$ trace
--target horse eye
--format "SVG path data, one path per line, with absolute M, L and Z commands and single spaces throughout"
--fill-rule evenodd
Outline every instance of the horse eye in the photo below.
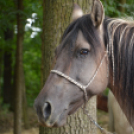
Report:
M 81 55 L 87 55 L 89 52 L 90 51 L 86 49 L 82 49 L 80 52 Z

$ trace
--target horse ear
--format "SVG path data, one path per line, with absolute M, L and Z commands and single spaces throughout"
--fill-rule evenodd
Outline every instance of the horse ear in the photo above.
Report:
M 74 5 L 73 10 L 71 18 L 71 22 L 83 16 L 83 12 L 79 5 L 75 4 Z
M 104 13 L 103 6 L 100 0 L 94 0 L 92 9 L 91 14 L 91 18 L 95 27 L 99 27 L 102 23 L 104 18 Z

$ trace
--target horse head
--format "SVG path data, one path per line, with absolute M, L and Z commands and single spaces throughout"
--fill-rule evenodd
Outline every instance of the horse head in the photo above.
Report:
M 53 70 L 59 71 L 59 74 L 55 72 L 51 72 L 43 88 L 39 94 L 35 101 L 35 106 L 38 116 L 39 120 L 44 126 L 53 127 L 59 127 L 64 125 L 66 121 L 67 116 L 74 113 L 78 108 L 80 108 L 85 101 L 85 97 L 83 91 L 76 83 L 81 83 L 81 85 L 88 85 L 85 89 L 87 93 L 87 98 L 90 99 L 94 95 L 98 94 L 104 90 L 105 90 L 108 84 L 107 71 L 107 59 L 106 46 L 104 45 L 103 28 L 104 13 L 102 3 L 98 0 L 94 0 L 93 8 L 90 14 L 83 15 L 82 10 L 77 6 L 74 8 L 72 16 L 72 21 L 65 31 L 62 37 L 61 43 L 56 49 L 55 56 L 56 54 L 56 63 Z M 74 83 L 70 80 L 75 81 Z M 63 78 L 62 74 L 65 76 Z M 72 80 L 67 79 L 69 78 Z

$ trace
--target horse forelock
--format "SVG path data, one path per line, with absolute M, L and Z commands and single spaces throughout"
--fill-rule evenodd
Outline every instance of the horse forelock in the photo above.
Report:
M 79 18 L 70 24 L 65 31 L 61 39 L 61 44 L 63 45 L 61 45 L 58 53 L 59 53 L 66 47 L 70 48 L 68 49 L 70 56 L 73 51 L 76 45 L 77 35 L 78 37 L 78 32 L 81 31 L 83 35 L 83 36 L 88 43 L 90 44 L 93 49 L 95 53 L 95 54 L 99 54 L 95 52 L 97 52 L 97 50 L 101 50 L 102 46 L 102 42 L 100 40 L 100 36 L 99 38 L 98 32 L 94 26 L 93 25 L 90 15 L 88 14 L 89 15 L 85 15 L 80 18 Z
M 128 21 L 121 19 L 105 19 L 104 23 L 105 31 L 106 32 L 105 37 L 107 41 L 107 46 L 109 49 L 109 60 L 111 67 L 111 74 L 113 78 L 112 79 L 113 89 L 112 90 L 117 99 L 130 122 L 133 127 L 134 127 L 133 121 L 134 117 L 134 84 L 133 80 L 134 76 L 134 33 L 134 22 L 132 21 Z

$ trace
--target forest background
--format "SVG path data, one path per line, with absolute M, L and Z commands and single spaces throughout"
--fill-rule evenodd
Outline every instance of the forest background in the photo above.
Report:
M 40 0 L 10 0 L 6 1 L 0 0 L 0 114 L 5 114 L 11 111 L 17 113 L 18 106 L 20 105 L 19 101 L 16 101 L 21 95 L 22 99 L 22 103 L 21 104 L 23 108 L 23 116 L 24 126 L 26 127 L 28 126 L 27 121 L 27 107 L 33 107 L 34 100 L 37 96 L 41 88 L 41 54 L 42 40 L 43 18 L 43 2 Z M 133 19 L 134 17 L 134 0 L 101 0 L 105 9 L 106 16 L 113 17 L 123 17 Z M 19 97 L 18 88 L 22 88 L 22 91 Z M 16 115 L 15 118 L 19 118 L 20 115 Z M 126 10 L 122 14 L 123 10 Z M 16 123 L 17 125 L 17 120 Z

